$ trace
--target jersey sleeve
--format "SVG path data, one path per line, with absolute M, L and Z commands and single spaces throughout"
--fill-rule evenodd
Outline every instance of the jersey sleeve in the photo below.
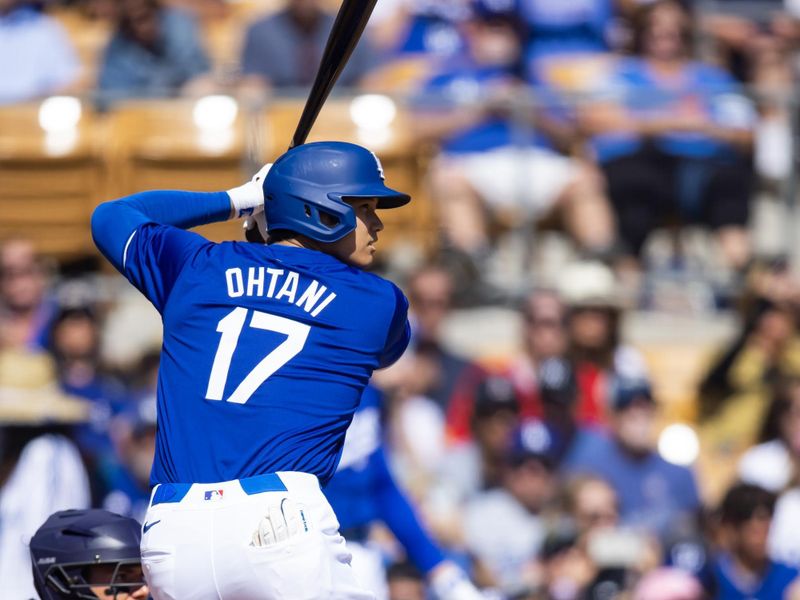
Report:
M 445 559 L 443 552 L 424 528 L 409 501 L 398 487 L 389 469 L 384 452 L 379 448 L 370 458 L 375 475 L 374 480 L 374 489 L 378 506 L 379 516 L 386 524 L 405 549 L 411 562 L 424 573 L 428 573 Z
M 110 262 L 162 312 L 176 279 L 186 263 L 204 247 L 211 244 L 203 237 L 182 229 L 197 225 L 226 219 L 230 212 L 230 198 L 225 192 L 203 194 L 188 192 L 147 192 L 99 205 L 92 215 L 92 236 L 98 248 Z
M 395 304 L 395 308 L 386 341 L 384 349 L 379 358 L 379 368 L 385 368 L 396 362 L 405 351 L 409 343 L 411 335 L 410 325 L 408 319 L 408 302 L 405 296 L 394 284 L 390 284 L 393 292 Z

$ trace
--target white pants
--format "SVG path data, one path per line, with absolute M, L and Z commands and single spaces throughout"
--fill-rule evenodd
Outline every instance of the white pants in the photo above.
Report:
M 534 147 L 519 147 L 509 146 L 478 153 L 448 155 L 438 158 L 446 164 L 457 167 L 471 185 L 491 209 L 509 211 L 514 210 L 533 217 L 541 217 L 548 213 L 569 184 L 579 174 L 575 160 L 550 150 Z
M 154 600 L 278 600 L 335 599 L 372 600 L 373 596 L 357 584 L 350 565 L 351 556 L 338 532 L 339 524 L 315 477 L 306 473 L 283 472 L 267 476 L 209 484 L 156 486 L 146 515 L 141 546 L 143 570 Z M 287 496 L 302 507 L 310 529 L 274 545 L 259 547 L 251 545 L 252 536 L 269 505 Z M 254 491 L 263 477 L 270 477 L 285 489 L 278 491 Z

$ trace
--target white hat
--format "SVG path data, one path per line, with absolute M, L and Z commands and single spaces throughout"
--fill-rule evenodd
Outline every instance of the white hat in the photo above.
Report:
M 607 266 L 600 262 L 579 262 L 568 265 L 562 272 L 558 280 L 558 290 L 564 301 L 569 307 L 598 307 L 621 308 L 621 300 L 617 288 L 617 284 L 613 271 Z

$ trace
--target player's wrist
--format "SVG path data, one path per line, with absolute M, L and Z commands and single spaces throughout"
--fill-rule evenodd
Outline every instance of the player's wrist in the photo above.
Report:
M 268 163 L 262 167 L 256 175 L 249 182 L 237 187 L 226 191 L 231 201 L 231 218 L 238 218 L 249 217 L 263 210 L 264 202 L 263 183 L 272 164 Z

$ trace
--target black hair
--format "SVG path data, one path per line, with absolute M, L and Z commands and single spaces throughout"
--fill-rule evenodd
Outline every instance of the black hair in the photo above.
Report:
M 634 15 L 631 22 L 632 30 L 631 50 L 634 55 L 641 56 L 644 51 L 644 42 L 651 18 L 653 13 L 661 7 L 667 5 L 673 5 L 681 9 L 688 18 L 687 25 L 682 32 L 682 40 L 686 54 L 691 54 L 694 39 L 691 25 L 692 21 L 692 14 L 690 6 L 684 0 L 654 0 L 656 1 L 641 6 Z
M 748 521 L 760 510 L 765 510 L 771 517 L 774 513 L 776 498 L 774 494 L 756 485 L 745 483 L 737 483 L 728 490 L 719 507 L 719 519 L 724 524 L 738 526 Z
M 778 439 L 782 439 L 783 435 L 782 428 L 782 424 L 790 409 L 793 402 L 793 395 L 800 386 L 800 377 L 792 376 L 785 376 L 778 379 L 771 387 L 772 392 L 770 405 L 764 418 L 759 437 L 759 442 L 766 442 Z
M 398 579 L 410 579 L 421 582 L 423 581 L 423 577 L 420 571 L 414 565 L 407 561 L 393 563 L 387 570 L 386 579 L 390 581 Z
M 56 347 L 56 335 L 61 326 L 65 323 L 72 320 L 83 320 L 90 321 L 98 330 L 97 334 L 99 337 L 99 324 L 97 316 L 93 308 L 86 306 L 63 307 L 57 314 L 51 323 L 48 334 L 48 348 L 57 360 L 61 358 L 60 353 Z

